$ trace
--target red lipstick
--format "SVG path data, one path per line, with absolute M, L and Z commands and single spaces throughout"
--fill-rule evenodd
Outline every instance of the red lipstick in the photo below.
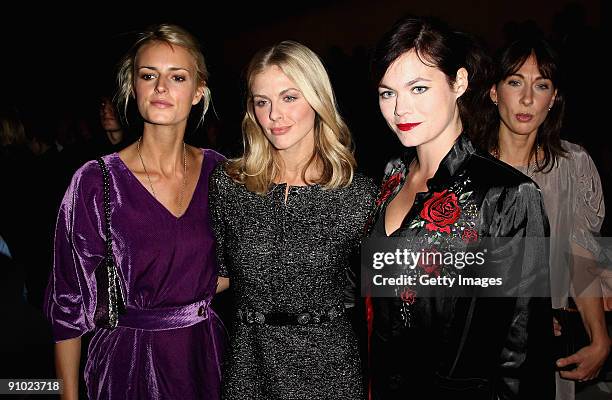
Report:
M 398 124 L 395 125 L 397 126 L 399 130 L 404 131 L 409 131 L 422 123 L 420 122 L 416 123 L 412 123 Z

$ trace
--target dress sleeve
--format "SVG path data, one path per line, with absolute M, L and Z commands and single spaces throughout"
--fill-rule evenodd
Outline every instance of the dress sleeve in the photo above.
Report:
M 218 276 L 225 277 L 229 277 L 229 273 L 226 266 L 225 259 L 225 238 L 226 226 L 224 216 L 223 208 L 225 204 L 223 192 L 224 181 L 228 179 L 224 171 L 224 163 L 219 163 L 212 172 L 209 184 L 209 205 L 211 214 L 212 226 L 216 241 L 215 247 L 218 265 Z
M 357 304 L 360 297 L 361 283 L 361 244 L 366 222 L 373 208 L 378 189 L 370 178 L 359 176 L 358 181 L 355 179 L 356 190 L 351 193 L 352 199 L 349 200 L 353 206 L 352 214 L 356 215 L 357 223 L 357 234 L 351 244 L 349 260 L 346 270 L 346 283 L 344 293 L 344 302 L 345 308 L 352 308 Z
M 574 205 L 572 223 L 571 240 L 596 256 L 599 252 L 600 248 L 595 238 L 601 228 L 605 215 L 605 208 L 601 180 L 593 161 L 586 151 L 583 150 L 572 154 L 574 166 L 569 172 L 575 180 L 576 184 L 574 194 Z
M 502 234 L 510 247 L 506 249 L 510 255 L 504 262 L 511 268 L 512 292 L 507 294 L 506 300 L 513 303 L 510 322 L 500 357 L 500 399 L 514 399 L 529 398 L 537 394 L 537 399 L 554 398 L 554 361 L 552 319 L 552 307 L 550 298 L 548 246 L 545 239 L 549 234 L 549 225 L 540 191 L 533 182 L 522 182 L 506 196 L 503 208 L 508 210 L 507 227 Z
M 46 293 L 44 311 L 52 326 L 53 335 L 56 342 L 81 336 L 94 328 L 93 318 L 96 305 L 95 269 L 104 257 L 104 242 L 101 225 L 102 207 L 102 176 L 100 171 L 96 172 L 97 165 L 94 161 L 85 165 L 75 173 L 60 206 L 55 232 L 54 253 L 54 263 Z

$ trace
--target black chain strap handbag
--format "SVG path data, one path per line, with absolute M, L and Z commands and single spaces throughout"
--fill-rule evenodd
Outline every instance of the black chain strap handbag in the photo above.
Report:
M 117 327 L 119 314 L 125 313 L 125 304 L 122 286 L 113 255 L 112 244 L 111 225 L 110 202 L 110 179 L 108 170 L 102 158 L 98 158 L 97 161 L 102 171 L 103 177 L 103 200 L 105 244 L 105 254 L 103 259 L 97 267 L 95 271 L 97 291 L 97 298 L 94 319 L 96 326 L 109 329 L 113 329 Z

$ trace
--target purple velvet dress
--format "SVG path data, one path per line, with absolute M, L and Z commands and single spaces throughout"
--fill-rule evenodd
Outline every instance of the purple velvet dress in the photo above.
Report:
M 218 267 L 215 258 L 215 244 L 208 210 L 208 178 L 212 170 L 224 157 L 211 150 L 203 150 L 204 158 L 200 175 L 193 197 L 184 214 L 178 219 L 151 195 L 115 153 L 104 157 L 110 176 L 111 220 L 114 255 L 125 293 L 127 313 L 119 318 L 119 325 L 114 331 L 96 327 L 93 320 L 96 303 L 95 269 L 103 258 L 104 246 L 102 195 L 103 191 L 101 169 L 95 161 L 88 162 L 76 172 L 60 206 L 55 239 L 55 261 L 46 299 L 45 312 L 52 323 L 55 341 L 78 337 L 89 331 L 95 332 L 89 347 L 85 375 L 90 399 L 219 399 L 220 361 L 225 332 L 219 319 L 208 306 L 215 293 Z

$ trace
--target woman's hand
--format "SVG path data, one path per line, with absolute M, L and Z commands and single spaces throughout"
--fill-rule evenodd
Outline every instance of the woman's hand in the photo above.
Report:
M 569 371 L 559 371 L 562 378 L 580 381 L 587 381 L 597 377 L 603 365 L 607 358 L 610 351 L 610 340 L 606 338 L 598 342 L 594 342 L 568 357 L 557 360 L 557 367 L 564 367 L 569 365 L 576 364 L 576 368 Z
M 562 329 L 560 324 L 556 318 L 554 316 L 553 319 L 553 331 L 555 336 L 561 336 L 562 332 Z
M 216 289 L 216 293 L 219 293 L 229 288 L 230 284 L 230 279 L 225 277 L 218 277 L 217 285 Z

